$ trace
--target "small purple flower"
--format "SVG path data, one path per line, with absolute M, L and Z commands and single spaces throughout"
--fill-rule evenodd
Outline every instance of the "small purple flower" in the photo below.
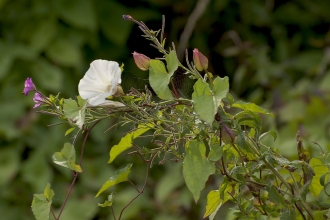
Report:
M 24 84 L 24 89 L 22 93 L 27 96 L 29 91 L 35 90 L 36 88 L 32 80 L 32 78 L 27 78 Z
M 42 104 L 44 103 L 44 98 L 37 92 L 36 92 L 33 98 L 33 101 L 36 103 L 33 108 L 37 108 L 38 107 Z

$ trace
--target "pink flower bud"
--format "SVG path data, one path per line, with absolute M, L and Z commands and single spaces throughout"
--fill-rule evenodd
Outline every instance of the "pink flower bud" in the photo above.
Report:
M 193 58 L 195 66 L 198 71 L 202 71 L 204 69 L 206 71 L 208 67 L 208 59 L 200 52 L 199 51 L 199 50 L 195 48 L 193 51 Z
M 150 63 L 150 58 L 146 56 L 143 54 L 138 53 L 134 51 L 132 54 L 133 54 L 133 56 L 135 63 L 139 69 L 143 70 L 144 71 L 149 69 Z

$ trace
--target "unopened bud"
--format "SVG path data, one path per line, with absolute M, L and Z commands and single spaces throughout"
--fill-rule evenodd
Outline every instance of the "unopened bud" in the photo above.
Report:
M 133 56 L 135 63 L 139 69 L 143 70 L 144 71 L 149 69 L 150 63 L 150 58 L 146 56 L 143 54 L 138 53 L 134 51 L 132 54 L 133 54 Z
M 206 71 L 208 67 L 208 59 L 200 52 L 199 51 L 199 50 L 195 48 L 193 51 L 193 58 L 195 66 L 198 71 L 202 71 L 204 70 Z
M 225 123 L 221 123 L 221 136 L 222 140 L 225 144 L 234 143 L 236 137 L 234 133 Z
M 129 15 L 123 15 L 123 19 L 126 20 L 132 20 L 133 18 Z

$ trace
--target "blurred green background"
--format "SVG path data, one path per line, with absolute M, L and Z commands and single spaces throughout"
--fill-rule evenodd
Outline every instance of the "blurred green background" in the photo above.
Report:
M 51 156 L 62 149 L 64 143 L 73 140 L 63 136 L 69 125 L 50 127 L 46 125 L 60 122 L 56 118 L 38 114 L 33 108 L 32 93 L 27 97 L 21 94 L 26 77 L 32 77 L 38 89 L 46 95 L 61 92 L 61 97 L 72 98 L 78 94 L 77 85 L 93 60 L 98 59 L 113 60 L 125 64 L 123 75 L 127 80 L 147 75 L 135 67 L 131 54 L 134 50 L 153 58 L 160 55 L 141 35 L 141 31 L 131 22 L 122 20 L 122 14 L 129 14 L 137 20 L 145 22 L 151 29 L 157 30 L 161 28 L 161 16 L 166 15 L 165 38 L 177 45 L 185 25 L 197 2 L 193 0 L 121 0 L 0 0 L 0 218 L 8 220 L 34 219 L 30 208 L 33 194 L 42 192 L 48 181 L 55 192 L 54 205 L 57 210 L 62 202 L 73 177 L 69 171 L 52 163 Z M 296 158 L 295 134 L 300 128 L 305 146 L 314 156 L 319 155 L 320 149 L 310 141 L 316 141 L 325 150 L 329 150 L 330 126 L 330 3 L 324 0 L 294 0 L 290 1 L 260 0 L 210 0 L 194 28 L 187 46 L 190 52 L 195 47 L 209 58 L 211 72 L 222 77 L 229 76 L 231 93 L 237 98 L 256 103 L 271 110 L 275 115 L 274 119 L 265 118 L 265 129 L 275 130 L 279 136 L 276 141 L 266 140 L 269 145 L 280 149 L 285 156 L 292 159 Z M 121 156 L 111 165 L 107 165 L 109 148 L 120 140 L 125 129 L 121 128 L 102 134 L 114 122 L 110 120 L 101 123 L 94 129 L 89 139 L 83 161 L 83 173 L 79 177 L 61 219 L 68 220 L 113 219 L 109 209 L 97 207 L 97 203 L 102 203 L 107 195 L 94 199 L 96 192 L 115 170 L 133 161 L 131 180 L 141 187 L 144 179 L 145 165 L 136 157 Z M 201 219 L 205 211 L 205 199 L 209 189 L 218 189 L 219 179 L 211 176 L 197 206 L 184 184 L 181 172 L 182 162 L 167 161 L 165 165 L 155 165 L 152 169 L 145 193 L 124 212 L 124 219 L 180 220 Z M 116 192 L 114 208 L 117 213 L 137 193 L 129 184 L 123 183 L 114 188 Z M 225 219 L 223 212 L 214 219 Z M 81 137 L 76 145 L 78 153 L 81 142 Z

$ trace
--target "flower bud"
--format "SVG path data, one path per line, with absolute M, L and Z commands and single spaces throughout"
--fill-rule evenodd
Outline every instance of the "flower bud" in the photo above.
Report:
M 195 66 L 198 71 L 203 71 L 203 69 L 206 71 L 208 67 L 208 59 L 200 52 L 199 51 L 199 50 L 195 48 L 193 51 L 193 58 Z
M 123 15 L 123 19 L 126 20 L 132 20 L 133 18 L 129 15 L 125 15 L 127 14 Z
M 222 140 L 225 144 L 234 143 L 235 139 L 236 138 L 234 133 L 225 123 L 221 123 L 221 136 Z
M 133 54 L 133 56 L 135 63 L 139 69 L 143 70 L 144 71 L 149 69 L 150 63 L 150 58 L 146 56 L 143 54 L 138 53 L 134 51 L 132 54 Z

